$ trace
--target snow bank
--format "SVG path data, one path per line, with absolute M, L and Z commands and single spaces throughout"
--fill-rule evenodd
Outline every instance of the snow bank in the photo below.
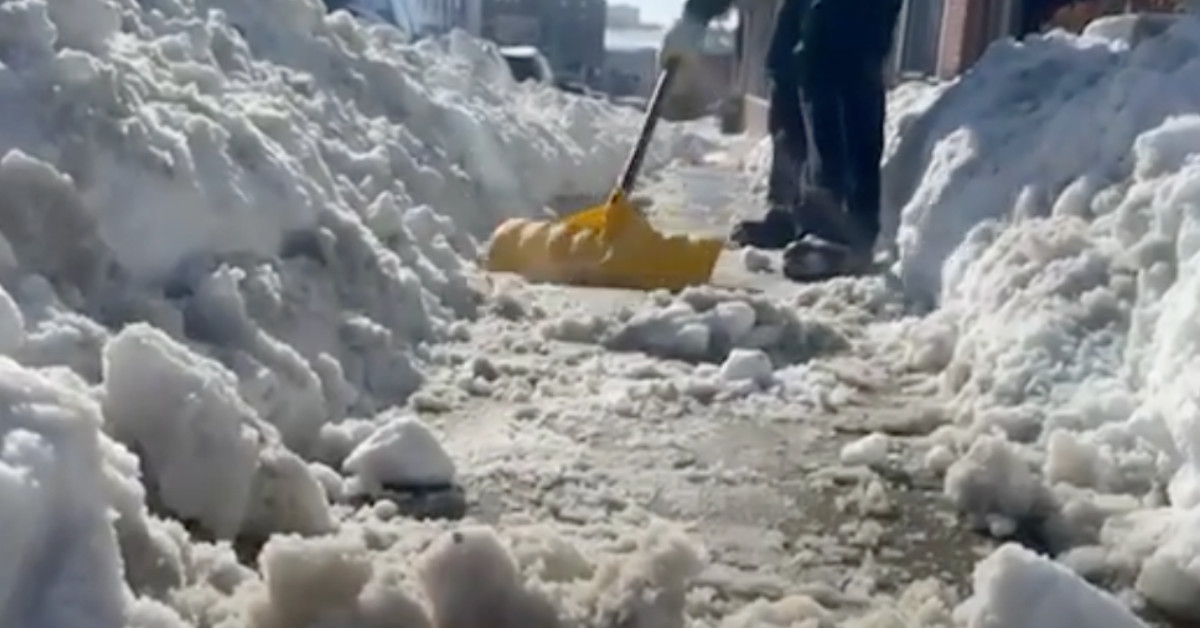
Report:
M 1200 198 L 1200 19 L 1182 16 L 1170 29 L 1131 48 L 1124 42 L 1060 34 L 993 46 L 978 65 L 908 124 L 886 166 L 890 203 L 903 207 L 899 265 L 908 289 L 940 301 L 939 311 L 908 328 L 909 367 L 939 372 L 956 425 L 935 436 L 929 463 L 945 469 L 949 456 L 962 458 L 947 470 L 946 490 L 963 509 L 982 518 L 1001 536 L 1016 533 L 1015 521 L 1032 516 L 1055 530 L 1038 531 L 1066 545 L 1102 543 L 1151 604 L 1188 617 L 1195 604 L 1180 603 L 1200 585 L 1194 566 L 1200 554 L 1200 537 L 1188 521 L 1200 506 L 1200 400 L 1195 383 L 1200 376 L 1197 313 L 1200 303 L 1200 240 L 1196 212 Z M 1132 555 L 1117 548 L 1134 537 L 1146 548 Z M 1170 508 L 1158 510 L 1160 485 Z
M 476 241 L 506 217 L 541 215 L 552 200 L 606 194 L 640 122 L 633 112 L 536 86 L 515 84 L 494 48 L 460 33 L 412 45 L 390 28 L 364 28 L 343 13 L 327 17 L 318 0 L 192 1 L 81 0 L 66 4 L 42 0 L 5 5 L 1 85 L 5 107 L 0 177 L 1 276 L 14 282 L 31 272 L 48 279 L 65 310 L 84 308 L 107 325 L 143 319 L 171 333 L 223 347 L 238 376 L 291 392 L 290 407 L 277 408 L 288 444 L 302 448 L 320 413 L 372 413 L 403 400 L 420 382 L 411 363 L 409 345 L 436 338 L 451 319 L 472 315 L 481 298 L 468 279 Z M 650 166 L 703 149 L 707 142 L 681 126 L 665 125 L 652 152 Z M 102 339 L 85 348 L 41 347 L 38 356 L 50 363 L 97 361 Z
M 545 215 L 555 200 L 607 194 L 641 122 L 634 112 L 532 85 L 517 85 L 494 48 L 460 33 L 414 45 L 392 28 L 362 26 L 345 14 L 327 16 L 319 0 L 26 0 L 0 4 L 0 283 L 0 503 L 0 626 L 172 627 L 201 625 L 296 626 L 300 625 L 395 626 L 456 625 L 442 610 L 462 606 L 439 576 L 419 602 L 381 571 L 382 550 L 363 547 L 343 508 L 330 505 L 347 491 L 340 470 L 375 483 L 451 478 L 455 466 L 431 435 L 377 415 L 402 404 L 421 385 L 428 344 L 452 336 L 454 323 L 478 315 L 484 299 L 471 268 L 477 241 L 505 217 Z M 594 587 L 617 615 L 643 604 L 639 588 L 668 590 L 665 614 L 679 616 L 678 593 L 690 570 L 670 546 L 660 570 L 655 547 L 632 555 L 632 566 Z M 650 155 L 650 167 L 705 150 L 711 143 L 685 126 L 663 125 Z M 458 575 L 508 556 L 500 541 L 485 539 L 449 570 Z M 474 606 L 480 615 L 503 608 L 529 577 L 499 570 L 515 582 Z M 229 543 L 246 552 L 268 538 L 259 573 L 240 566 Z
M 1163 124 L 1170 116 L 1194 112 L 1197 87 L 1190 77 L 1197 70 L 1191 56 L 1195 41 L 1195 26 L 1187 21 L 1160 38 L 1149 40 L 1132 49 L 1122 42 L 1092 37 L 1079 38 L 1059 32 L 1018 43 L 1004 41 L 992 46 L 972 71 L 944 90 L 918 116 L 893 130 L 901 135 L 885 165 L 885 206 L 904 209 L 898 235 L 904 281 L 911 290 L 937 295 L 943 283 L 955 283 L 954 265 L 942 266 L 970 231 L 983 223 L 1055 215 L 1089 217 L 1112 209 L 1116 199 L 1092 201 L 1101 190 L 1125 181 L 1132 174 L 1129 156 L 1139 135 Z M 1162 155 L 1169 170 L 1171 157 L 1184 158 L 1177 149 Z

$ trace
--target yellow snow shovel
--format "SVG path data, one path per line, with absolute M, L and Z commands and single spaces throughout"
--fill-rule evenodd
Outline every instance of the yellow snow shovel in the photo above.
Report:
M 629 199 L 661 113 L 664 97 L 675 74 L 677 64 L 669 62 L 661 74 L 649 104 L 642 130 L 618 183 L 607 202 L 554 221 L 511 219 L 501 224 L 493 234 L 487 248 L 486 269 L 496 272 L 514 272 L 534 281 L 647 290 L 661 289 L 674 290 L 708 282 L 724 244 L 721 239 L 661 234 L 652 227 L 645 215 Z

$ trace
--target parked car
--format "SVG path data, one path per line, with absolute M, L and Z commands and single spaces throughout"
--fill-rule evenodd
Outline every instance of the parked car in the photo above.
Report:
M 541 83 L 553 83 L 555 79 L 554 74 L 549 63 L 536 47 L 530 46 L 504 46 L 498 50 L 506 62 L 514 79 L 518 82 L 529 80 Z
M 560 90 L 594 99 L 606 100 L 607 96 L 591 87 L 582 79 L 575 77 L 560 77 L 556 78 L 554 82 L 556 87 Z
M 560 90 L 571 93 L 592 98 L 602 99 L 603 96 L 578 79 L 555 75 L 548 61 L 535 46 L 506 46 L 499 49 L 501 55 L 505 60 L 515 80 L 521 82 L 529 80 L 553 86 Z

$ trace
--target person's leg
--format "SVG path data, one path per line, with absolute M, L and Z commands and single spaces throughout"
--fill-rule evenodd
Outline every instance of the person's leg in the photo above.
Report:
M 756 246 L 760 248 L 782 248 L 800 236 L 795 214 L 800 198 L 800 182 L 808 148 L 807 139 L 800 102 L 799 87 L 802 76 L 801 64 L 796 52 L 804 16 L 810 0 L 784 0 L 777 14 L 765 61 L 771 87 L 768 117 L 769 132 L 772 139 L 772 159 L 767 192 L 768 212 L 762 221 L 743 221 L 735 229 L 732 239 L 739 244 Z
M 807 149 L 807 142 L 801 113 L 798 88 L 791 83 L 773 83 L 769 111 L 769 127 L 773 146 L 772 163 L 768 185 L 767 199 L 772 210 L 790 208 L 798 201 L 799 180 Z
M 846 118 L 853 122 L 846 127 L 850 190 L 847 206 L 860 240 L 854 245 L 867 251 L 872 251 L 880 232 L 881 189 L 881 163 L 883 151 L 886 108 L 886 92 L 881 68 L 868 61 L 847 85 L 845 104 Z
M 807 139 L 807 151 L 801 183 L 801 201 L 797 208 L 797 218 L 803 230 L 824 240 L 845 243 L 850 236 L 846 231 L 846 206 L 849 187 L 845 128 L 847 123 L 843 101 L 844 80 L 837 58 L 830 58 L 821 68 L 808 74 L 801 90 L 802 117 Z
M 772 86 L 769 104 L 768 123 L 772 141 L 772 160 L 769 173 L 767 194 L 768 210 L 763 219 L 741 221 L 734 229 L 731 240 L 738 245 L 769 249 L 783 248 L 798 237 L 798 229 L 793 216 L 793 209 L 799 199 L 799 181 L 804 156 L 807 150 L 801 118 L 798 91 L 786 82 L 775 81 Z

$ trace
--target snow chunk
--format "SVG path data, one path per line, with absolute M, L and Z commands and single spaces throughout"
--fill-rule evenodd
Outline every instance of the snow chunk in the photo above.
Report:
M 1122 603 L 1112 596 L 1092 586 L 1065 567 L 1013 544 L 1005 544 L 976 567 L 974 575 L 974 595 L 956 610 L 956 614 L 970 628 L 1057 628 L 1063 626 L 1086 626 L 1090 628 L 1147 628 Z
M 618 562 L 607 563 L 596 574 L 593 581 L 597 594 L 592 611 L 591 625 L 613 625 L 619 623 L 639 628 L 682 627 L 688 585 L 700 572 L 704 565 L 701 549 L 675 527 L 656 521 L 639 541 L 635 553 Z
M 1200 614 L 1195 603 L 1200 595 L 1200 574 L 1196 573 L 1195 566 L 1200 555 L 1200 535 L 1197 531 L 1197 523 L 1200 519 L 1200 514 L 1196 511 L 1186 512 L 1168 511 L 1161 513 L 1143 513 L 1150 515 L 1148 524 L 1144 523 L 1143 528 L 1161 526 L 1165 533 L 1161 543 L 1143 563 L 1135 583 L 1136 590 L 1158 608 L 1168 612 L 1176 617 L 1193 621 L 1200 620 Z
M 432 614 L 439 628 L 469 628 L 486 625 L 501 628 L 553 628 L 558 625 L 556 609 L 546 599 L 523 586 L 517 563 L 492 529 L 483 527 L 467 527 L 438 539 L 419 559 L 418 572 L 432 607 Z M 464 588 L 461 583 L 470 581 L 472 587 Z
M 727 382 L 751 381 L 761 385 L 768 384 L 773 378 L 774 368 L 769 357 L 760 350 L 734 349 L 720 367 L 720 378 Z
M 329 532 L 335 528 L 335 522 L 329 508 L 330 494 L 311 468 L 295 454 L 278 444 L 260 451 L 250 496 L 249 507 L 241 527 L 242 533 L 264 537 L 274 533 L 296 533 L 309 535 Z
M 5 356 L 0 361 L 0 531 L 0 626 L 123 625 L 125 594 L 121 561 L 111 520 L 112 506 L 123 504 L 139 505 L 141 496 L 135 482 L 121 480 L 123 473 L 110 463 L 122 457 L 116 446 L 102 435 L 99 407 L 84 391 L 75 388 L 49 373 L 24 369 Z
M 862 465 L 873 465 L 885 462 L 887 457 L 890 444 L 890 439 L 886 434 L 875 432 L 844 446 L 840 453 L 840 460 L 842 464 L 851 466 Z
M 253 410 L 237 395 L 237 379 L 219 364 L 197 355 L 158 330 L 144 324 L 133 324 L 112 338 L 104 349 L 105 415 L 115 435 L 141 455 L 145 475 L 166 508 L 181 518 L 197 521 L 218 536 L 232 537 L 240 528 L 247 511 L 260 449 L 274 436 L 273 431 L 259 420 Z
M 317 459 L 333 468 L 341 468 L 345 460 L 353 450 L 374 433 L 378 428 L 376 422 L 371 420 L 355 418 L 349 418 L 340 422 L 334 423 L 324 423 L 321 427 L 316 454 Z
M 964 457 L 954 463 L 947 472 L 944 482 L 944 490 L 962 512 L 972 517 L 975 526 L 1002 537 L 1014 532 L 1019 524 L 1043 520 L 1055 510 L 1053 497 L 1013 445 L 999 438 L 988 436 L 975 441 Z
M 388 420 L 350 453 L 343 464 L 343 469 L 356 475 L 368 490 L 375 491 L 385 487 L 410 487 L 447 486 L 455 480 L 456 466 L 430 428 L 414 416 L 402 416 Z
M 752 273 L 769 273 L 772 269 L 772 261 L 770 256 L 763 251 L 752 247 L 745 247 L 740 254 L 742 265 L 746 270 Z
M 677 298 L 663 302 L 651 301 L 627 318 L 610 324 L 600 341 L 607 348 L 620 351 L 641 351 L 660 357 L 717 363 L 723 362 L 737 349 L 759 350 L 769 356 L 772 363 L 783 365 L 799 363 L 821 354 L 847 347 L 847 340 L 833 325 L 815 317 L 800 317 L 792 304 L 773 301 L 764 297 L 745 297 L 734 293 L 708 288 L 692 288 L 682 292 Z
M 104 348 L 104 413 L 115 435 L 139 454 L 150 491 L 168 511 L 185 520 L 195 522 L 219 537 L 229 538 L 242 531 L 266 532 L 275 531 L 319 532 L 332 526 L 324 492 L 305 465 L 292 453 L 282 448 L 277 431 L 260 419 L 238 394 L 236 377 L 216 362 L 195 354 L 157 329 L 141 323 L 124 328 Z
M 770 602 L 760 599 L 749 604 L 725 620 L 722 628 L 782 628 L 803 627 L 822 628 L 831 624 L 832 614 L 809 596 L 794 595 Z
M 955 455 L 951 449 L 943 445 L 935 445 L 929 449 L 924 459 L 924 466 L 935 474 L 943 474 L 952 466 L 956 459 Z
M 401 626 L 419 628 L 429 628 L 431 624 L 423 608 L 393 584 L 375 576 L 370 554 L 359 539 L 346 535 L 307 539 L 294 536 L 275 536 L 264 547 L 259 561 L 263 575 L 263 584 L 256 593 L 249 608 L 250 625 L 254 628 L 285 628 L 290 626 L 329 625 Z

